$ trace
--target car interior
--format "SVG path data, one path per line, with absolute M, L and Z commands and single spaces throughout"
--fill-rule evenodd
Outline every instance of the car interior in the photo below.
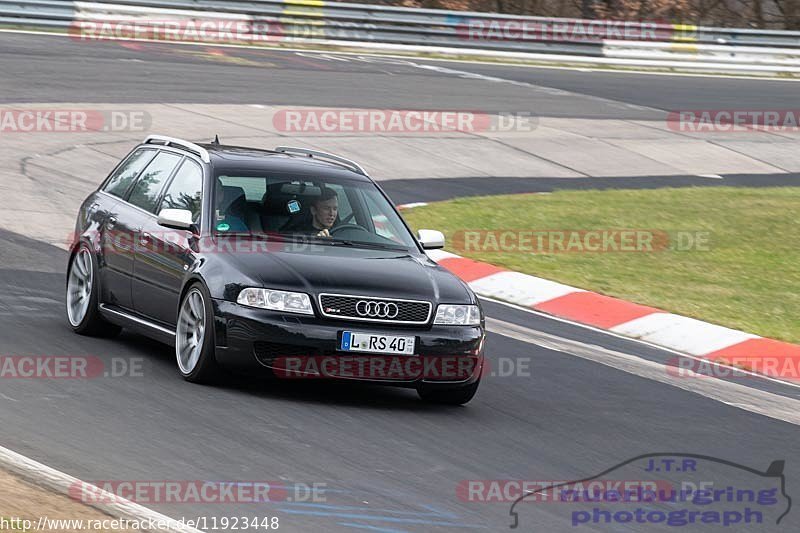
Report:
M 407 246 L 411 243 L 401 237 L 405 228 L 395 228 L 368 192 L 357 187 L 335 183 L 298 179 L 278 179 L 251 177 L 219 176 L 217 180 L 217 198 L 216 211 L 217 223 L 227 225 L 226 232 L 235 233 L 305 233 L 312 225 L 311 204 L 321 196 L 325 188 L 334 190 L 337 194 L 339 209 L 336 220 L 331 231 L 336 239 L 375 243 L 388 246 Z
M 309 225 L 311 221 L 310 204 L 322 194 L 322 187 L 304 182 L 283 182 L 268 183 L 265 193 L 255 199 L 249 198 L 243 187 L 232 185 L 221 185 L 222 197 L 217 206 L 219 220 L 239 219 L 247 226 L 247 231 L 255 233 L 264 232 L 289 232 Z M 289 206 L 296 206 L 300 209 L 293 213 Z M 337 217 L 337 225 L 342 221 Z

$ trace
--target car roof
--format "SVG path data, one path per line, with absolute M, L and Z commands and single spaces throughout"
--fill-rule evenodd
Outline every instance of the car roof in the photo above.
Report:
M 208 151 L 212 167 L 219 173 L 223 174 L 227 172 L 267 172 L 278 173 L 307 174 L 312 171 L 316 177 L 329 177 L 371 182 L 371 178 L 352 170 L 347 166 L 330 160 L 307 156 L 270 150 L 247 147 L 224 145 L 214 143 L 202 144 L 197 145 Z

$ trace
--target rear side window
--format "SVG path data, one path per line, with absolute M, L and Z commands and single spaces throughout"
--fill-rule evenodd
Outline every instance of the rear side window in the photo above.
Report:
M 140 149 L 133 153 L 113 174 L 108 180 L 103 190 L 108 193 L 118 197 L 123 198 L 128 190 L 133 181 L 144 167 L 152 158 L 155 154 L 157 150 Z
M 380 197 L 377 190 L 372 190 L 364 191 L 364 196 L 369 216 L 375 229 L 376 234 L 399 243 L 404 243 L 403 238 L 399 236 L 407 233 L 407 231 L 400 227 L 400 221 L 398 217 L 393 217 L 390 219 L 388 215 L 389 211 L 384 206 L 383 209 L 376 199 Z
M 130 195 L 128 202 L 149 212 L 155 213 L 160 195 L 164 185 L 183 156 L 168 152 L 162 151 L 154 158 L 141 174 Z
M 158 212 L 164 209 L 177 209 L 188 210 L 192 212 L 194 222 L 199 222 L 202 202 L 202 190 L 203 176 L 201 167 L 193 161 L 187 159 L 181 166 L 168 188 Z
M 248 177 L 220 176 L 219 181 L 223 186 L 230 187 L 239 187 L 244 190 L 247 200 L 261 202 L 264 195 L 267 189 L 267 178 L 256 179 Z

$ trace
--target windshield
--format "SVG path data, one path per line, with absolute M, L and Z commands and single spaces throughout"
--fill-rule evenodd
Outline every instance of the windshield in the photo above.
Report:
M 237 234 L 266 235 L 273 238 L 302 238 L 335 245 L 349 245 L 407 250 L 417 248 L 414 239 L 392 206 L 373 183 L 354 180 L 248 175 L 243 172 L 238 175 L 216 175 L 214 232 L 218 234 Z

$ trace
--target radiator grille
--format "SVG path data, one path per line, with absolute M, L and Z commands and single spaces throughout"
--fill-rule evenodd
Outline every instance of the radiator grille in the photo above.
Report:
M 424 324 L 429 321 L 432 307 L 431 302 L 393 299 L 382 299 L 369 297 L 329 294 L 322 294 L 319 299 L 322 314 L 327 317 L 348 320 L 402 324 Z

